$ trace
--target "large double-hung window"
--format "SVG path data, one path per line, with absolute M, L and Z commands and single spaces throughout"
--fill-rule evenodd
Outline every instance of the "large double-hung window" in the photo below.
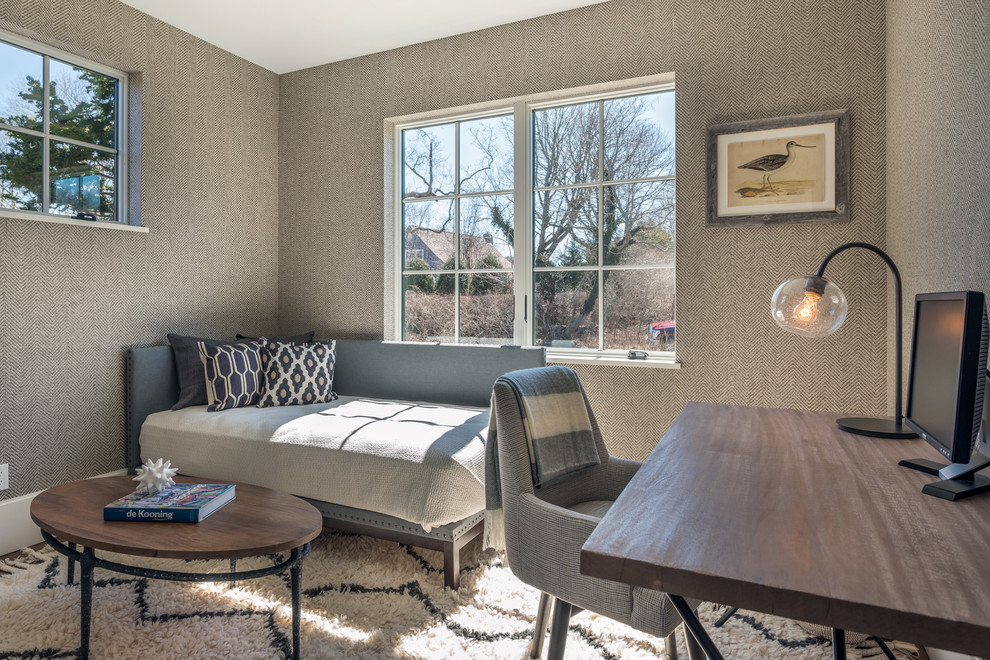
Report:
M 11 35 L 0 35 L 0 211 L 10 214 L 40 214 L 119 222 L 124 221 L 123 200 L 122 142 L 126 75 L 120 72 L 30 43 Z
M 415 341 L 543 345 L 557 359 L 626 358 L 630 351 L 645 352 L 650 358 L 670 361 L 675 350 L 675 163 L 673 83 L 590 96 L 519 101 L 483 114 L 396 125 L 396 214 L 395 325 L 397 338 Z

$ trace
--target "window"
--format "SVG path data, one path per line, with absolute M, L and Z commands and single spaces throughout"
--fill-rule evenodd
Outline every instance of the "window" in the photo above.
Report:
M 504 344 L 513 342 L 514 289 L 513 282 L 514 255 L 512 240 L 514 206 L 513 199 L 513 115 L 502 115 L 403 130 L 401 204 L 403 259 L 402 270 L 403 336 L 406 340 Z
M 589 97 L 521 100 L 483 116 L 454 116 L 442 122 L 397 124 L 397 232 L 396 333 L 402 340 L 545 345 L 554 358 L 625 357 L 629 350 L 646 351 L 652 357 L 671 360 L 675 346 L 675 162 L 673 85 L 669 83 Z
M 9 214 L 43 214 L 120 222 L 124 220 L 123 198 L 122 146 L 125 88 L 125 74 L 35 45 L 15 37 L 0 34 L 0 211 Z

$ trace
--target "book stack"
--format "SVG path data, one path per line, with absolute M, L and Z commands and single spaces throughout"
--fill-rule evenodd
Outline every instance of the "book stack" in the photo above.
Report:
M 235 484 L 187 484 L 183 483 L 174 485 L 151 495 L 143 490 L 136 491 L 105 506 L 103 520 L 108 521 L 171 522 L 200 522 L 235 498 Z

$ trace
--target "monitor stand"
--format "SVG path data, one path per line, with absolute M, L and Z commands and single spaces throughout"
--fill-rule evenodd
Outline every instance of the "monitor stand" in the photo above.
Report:
M 930 474 L 939 476 L 943 479 L 923 486 L 922 493 L 953 501 L 985 492 L 990 492 L 990 478 L 976 473 L 990 466 L 990 457 L 978 450 L 968 463 L 953 463 L 948 465 L 925 459 L 900 460 L 899 465 Z

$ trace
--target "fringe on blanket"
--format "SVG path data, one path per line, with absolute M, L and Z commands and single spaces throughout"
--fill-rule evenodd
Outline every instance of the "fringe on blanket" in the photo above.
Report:
M 491 548 L 501 551 L 505 550 L 504 514 L 502 509 L 486 509 L 485 514 L 483 544 L 483 548 Z

